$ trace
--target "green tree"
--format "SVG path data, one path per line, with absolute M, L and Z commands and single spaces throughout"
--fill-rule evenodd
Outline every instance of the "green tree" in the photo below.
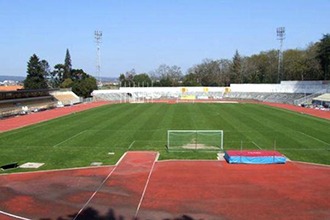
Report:
M 91 94 L 93 90 L 97 90 L 97 82 L 95 78 L 87 74 L 86 76 L 81 79 L 74 81 L 72 88 L 72 91 L 79 96 L 84 98 L 91 97 Z
M 133 70 L 128 71 L 124 74 L 120 74 L 119 80 L 121 84 L 120 85 L 120 86 L 125 87 L 134 87 L 135 85 L 135 81 L 134 83 L 133 79 L 136 74 L 135 69 L 131 69 Z
M 71 71 L 72 77 L 72 79 L 66 79 L 62 84 L 66 82 L 69 84 L 66 86 L 72 87 L 72 91 L 79 96 L 86 98 L 91 96 L 92 91 L 97 89 L 97 80 L 93 77 L 90 75 L 86 73 L 81 69 L 72 69 Z M 71 80 L 71 85 L 70 83 Z
M 50 82 L 53 88 L 57 88 L 60 87 L 61 84 L 64 80 L 63 75 L 64 77 L 64 65 L 62 64 L 58 64 L 54 66 L 54 70 L 51 72 L 51 76 L 50 81 L 52 82 Z
M 191 72 L 186 75 L 185 76 L 183 80 L 183 86 L 198 86 L 202 85 L 198 82 L 198 78 L 196 73 Z
M 27 76 L 25 80 L 24 81 L 24 88 L 27 89 L 44 89 L 48 88 L 46 77 L 47 77 L 50 71 L 49 70 L 49 65 L 47 61 L 45 60 L 40 61 L 38 56 L 34 53 L 30 58 L 27 67 Z
M 71 69 L 72 71 L 71 57 L 68 49 L 67 48 L 64 62 L 64 70 L 63 79 L 71 78 Z
M 304 80 L 306 77 L 307 71 L 306 58 L 306 54 L 304 50 L 294 49 L 290 49 L 285 51 L 284 51 L 283 55 L 284 69 L 284 74 L 285 80 Z
M 244 73 L 243 78 L 245 83 L 276 83 L 278 77 L 277 73 L 278 53 L 276 50 L 269 50 L 271 51 L 262 52 L 253 55 L 244 59 L 244 63 L 242 72 Z
M 319 60 L 317 59 L 318 51 L 318 44 L 316 43 L 310 43 L 305 51 L 306 55 L 306 60 L 305 62 L 307 66 L 307 72 L 304 79 L 307 80 L 320 80 L 324 79 L 324 75 L 323 75 L 321 66 Z
M 66 79 L 60 84 L 60 88 L 71 88 L 73 86 L 73 82 L 74 83 L 72 79 L 68 78 Z
M 138 87 L 144 87 L 151 86 L 151 80 L 148 74 L 144 73 L 135 75 L 134 74 L 133 81 Z
M 238 50 L 237 49 L 233 58 L 232 66 L 231 71 L 232 69 L 231 80 L 231 84 L 232 82 L 237 83 L 242 83 L 242 61 L 241 57 L 238 52 Z
M 322 69 L 324 73 L 324 80 L 326 80 L 330 79 L 330 34 L 325 34 L 318 44 L 318 54 L 317 58 L 318 58 Z

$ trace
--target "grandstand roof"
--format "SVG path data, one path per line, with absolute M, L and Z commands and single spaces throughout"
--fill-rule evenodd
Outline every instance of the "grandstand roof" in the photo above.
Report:
M 324 94 L 319 96 L 315 98 L 312 99 L 314 100 L 321 101 L 325 101 L 330 102 L 330 93 L 326 93 Z

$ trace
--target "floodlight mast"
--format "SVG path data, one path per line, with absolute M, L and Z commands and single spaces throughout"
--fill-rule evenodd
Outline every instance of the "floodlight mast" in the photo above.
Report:
M 98 85 L 99 87 L 102 86 L 101 78 L 100 77 L 101 63 L 100 58 L 101 60 L 100 50 L 100 46 L 102 38 L 102 31 L 95 31 L 94 33 L 97 50 L 97 52 L 96 56 L 97 54 L 96 65 L 96 72 L 97 70 L 96 74 L 98 79 Z
M 285 38 L 285 27 L 278 27 L 276 31 L 277 33 L 277 40 L 281 41 L 280 42 L 280 47 L 278 53 L 278 82 L 279 84 L 282 79 L 283 59 L 283 54 L 282 49 L 283 45 L 283 41 Z

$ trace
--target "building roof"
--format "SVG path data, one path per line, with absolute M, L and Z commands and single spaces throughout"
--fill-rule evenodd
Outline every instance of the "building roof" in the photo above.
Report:
M 315 98 L 313 98 L 313 100 L 322 101 L 330 102 L 330 93 L 327 93 L 323 94 Z
M 23 86 L 17 85 L 13 85 L 15 86 L 0 86 L 0 91 L 15 91 L 19 89 L 23 89 Z

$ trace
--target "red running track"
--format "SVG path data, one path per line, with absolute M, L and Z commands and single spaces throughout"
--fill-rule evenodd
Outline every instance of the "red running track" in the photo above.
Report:
M 302 114 L 306 114 L 321 118 L 330 120 L 330 111 L 325 111 L 317 109 L 310 108 L 306 108 L 298 106 L 288 104 L 278 103 L 274 103 L 262 102 L 262 104 L 289 110 L 297 112 Z
M 0 175 L 0 219 L 10 219 L 7 214 L 12 214 L 29 219 L 80 219 L 117 219 L 130 220 L 135 217 L 140 220 L 149 219 L 178 219 L 184 215 L 189 219 L 294 219 L 330 219 L 330 166 L 313 165 L 295 162 L 291 162 L 281 165 L 231 165 L 223 161 L 155 161 L 157 157 L 157 152 L 128 152 L 117 166 L 56 171 Z
M 97 107 L 102 105 L 109 104 L 109 102 L 92 102 L 90 103 L 85 103 L 67 107 L 59 108 L 54 109 L 30 114 L 26 115 L 18 116 L 1 120 L 0 121 L 0 132 L 8 131 L 11 130 L 30 125 L 60 117 L 62 116 L 71 114 L 75 112 L 78 112 Z

